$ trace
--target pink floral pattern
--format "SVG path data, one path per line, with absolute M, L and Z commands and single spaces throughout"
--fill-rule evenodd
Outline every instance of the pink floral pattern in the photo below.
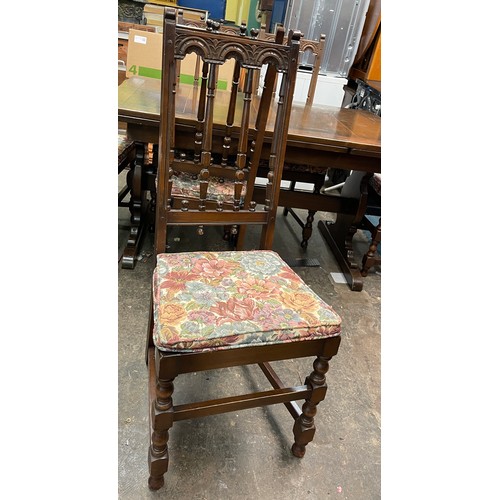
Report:
M 184 172 L 174 172 L 172 194 L 175 197 L 192 198 L 199 199 L 199 189 L 200 184 L 197 178 L 193 178 L 191 174 Z M 227 203 L 233 203 L 234 199 L 234 182 L 228 179 L 221 179 L 214 177 L 210 177 L 207 192 L 207 199 L 214 201 L 223 201 Z M 240 201 L 243 202 L 246 189 L 246 182 L 244 182 Z
M 154 318 L 154 341 L 159 350 L 193 352 L 207 350 L 235 348 L 266 343 L 273 344 L 336 336 L 340 334 L 341 320 L 334 310 L 312 291 L 292 269 L 274 251 L 255 251 L 235 252 L 190 252 L 158 255 L 153 278 Z

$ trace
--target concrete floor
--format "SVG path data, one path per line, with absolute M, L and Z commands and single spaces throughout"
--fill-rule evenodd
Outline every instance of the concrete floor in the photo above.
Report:
M 291 216 L 284 217 L 280 207 L 273 248 L 286 260 L 305 258 L 318 259 L 320 267 L 294 267 L 302 278 L 341 315 L 343 321 L 342 340 L 338 355 L 332 359 L 327 377 L 329 387 L 326 398 L 319 406 L 315 420 L 317 429 L 314 441 L 308 445 L 305 457 L 297 460 L 291 453 L 293 421 L 283 405 L 248 410 L 173 424 L 169 441 L 170 464 L 164 487 L 157 492 L 150 492 L 147 485 L 148 416 L 147 373 L 144 357 L 151 275 L 154 265 L 151 234 L 146 234 L 142 247 L 142 258 L 133 270 L 118 269 L 119 313 L 119 375 L 118 470 L 119 498 L 134 500 L 160 498 L 212 500 L 223 499 L 341 499 L 368 500 L 381 498 L 380 436 L 381 432 L 380 397 L 380 353 L 381 267 L 371 268 L 362 292 L 352 292 L 345 283 L 334 283 L 328 274 L 341 271 L 316 225 L 318 219 L 334 219 L 335 214 L 317 213 L 313 233 L 307 251 L 300 247 L 300 228 Z M 184 393 L 195 399 L 229 396 L 248 390 L 266 390 L 270 387 L 258 367 L 249 367 L 184 375 L 176 380 L 174 399 L 177 404 L 185 402 Z M 207 248 L 227 249 L 218 228 L 212 228 L 201 238 L 195 234 L 195 228 L 174 228 L 170 233 L 173 251 Z M 313 358 L 305 358 L 297 361 L 280 362 L 273 365 L 285 383 L 301 383 L 311 371 Z M 128 210 L 119 208 L 119 255 L 127 237 Z M 359 261 L 368 245 L 367 235 L 358 231 L 355 237 L 355 253 Z M 258 231 L 248 231 L 247 246 L 258 243 Z

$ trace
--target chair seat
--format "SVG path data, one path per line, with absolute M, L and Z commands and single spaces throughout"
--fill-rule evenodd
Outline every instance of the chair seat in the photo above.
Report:
M 177 197 L 199 199 L 200 182 L 197 178 L 185 172 L 174 172 L 172 177 L 173 181 L 172 192 L 173 197 Z M 233 203 L 234 199 L 234 182 L 228 179 L 215 177 L 211 176 L 208 182 L 207 199 L 214 201 L 222 201 L 226 203 Z M 242 204 L 246 193 L 246 182 L 244 182 L 241 197 Z
M 154 320 L 153 340 L 157 348 L 164 351 L 189 352 L 235 348 L 261 344 L 274 344 L 332 337 L 340 334 L 341 319 L 334 310 L 313 292 L 302 280 L 274 251 L 192 252 L 169 254 L 159 254 L 153 278 Z
M 128 139 L 126 133 L 118 131 L 118 165 L 120 165 L 123 160 L 126 159 L 130 151 L 134 147 L 134 143 L 132 140 Z

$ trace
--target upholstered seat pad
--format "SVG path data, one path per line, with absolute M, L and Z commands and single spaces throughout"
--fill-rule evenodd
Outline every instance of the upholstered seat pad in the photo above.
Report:
M 329 305 L 313 292 L 291 268 L 274 251 L 229 251 L 225 252 L 192 252 L 158 255 L 153 278 L 154 318 L 154 343 L 160 350 L 192 352 L 196 351 L 245 347 L 251 345 L 283 343 L 336 336 L 340 333 L 341 319 Z
M 118 164 L 120 164 L 127 156 L 129 152 L 134 146 L 134 142 L 127 138 L 126 134 L 119 131 L 118 134 Z
M 172 197 L 178 197 L 198 199 L 200 190 L 200 183 L 197 178 L 193 179 L 192 175 L 185 172 L 175 172 L 173 178 Z M 223 201 L 227 203 L 233 203 L 234 199 L 234 182 L 227 179 L 221 179 L 211 176 L 208 181 L 207 199 L 214 201 Z M 246 189 L 246 182 L 244 182 L 242 187 L 241 202 L 243 201 Z

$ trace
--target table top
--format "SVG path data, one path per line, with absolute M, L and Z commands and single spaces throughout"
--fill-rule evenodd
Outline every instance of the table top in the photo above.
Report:
M 381 118 L 361 109 L 350 109 L 321 105 L 308 106 L 303 103 L 293 103 L 290 120 L 287 144 L 306 148 L 336 151 L 349 149 L 355 155 L 363 154 L 379 157 L 381 150 Z M 160 80 L 133 77 L 124 81 L 118 88 L 118 116 L 120 121 L 140 123 L 159 127 L 160 93 Z M 198 87 L 189 84 L 179 84 L 176 93 L 176 120 L 190 124 L 196 121 L 196 94 Z M 214 126 L 225 126 L 225 111 L 221 109 L 218 114 L 217 107 L 214 114 Z M 229 99 L 229 91 L 216 91 L 225 93 Z

